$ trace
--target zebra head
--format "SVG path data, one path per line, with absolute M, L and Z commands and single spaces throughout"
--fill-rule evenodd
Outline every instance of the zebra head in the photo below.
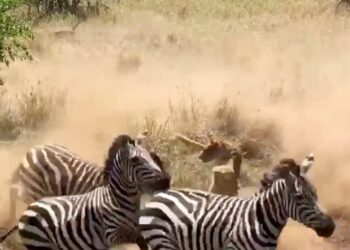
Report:
M 287 186 L 287 194 L 289 198 L 288 200 L 290 201 L 287 206 L 287 214 L 293 219 L 299 222 L 312 229 L 316 232 L 318 236 L 323 237 L 330 237 L 333 233 L 335 229 L 335 224 L 333 220 L 330 216 L 325 213 L 325 210 L 319 202 L 317 192 L 314 186 L 311 184 L 303 173 L 295 175 L 293 172 L 289 172 L 285 178 Z
M 134 186 L 142 193 L 150 193 L 164 191 L 170 188 L 170 183 L 171 179 L 169 174 L 164 171 L 162 163 L 160 159 L 156 153 L 147 151 L 144 147 L 127 135 L 121 135 L 116 137 L 111 147 L 110 147 L 107 159 L 105 163 L 105 178 L 107 181 L 113 179 L 118 182 L 122 182 L 131 187 Z
M 278 179 L 282 178 L 288 174 L 290 172 L 294 174 L 295 175 L 300 175 L 300 173 L 304 175 L 306 175 L 308 172 L 312 167 L 315 160 L 314 154 L 310 153 L 303 160 L 301 164 L 301 166 L 296 163 L 294 159 L 290 158 L 282 158 L 276 166 L 269 172 L 263 174 L 263 178 L 260 181 L 261 185 L 259 189 L 260 193 L 265 190 L 269 188 L 272 184 L 272 183 Z

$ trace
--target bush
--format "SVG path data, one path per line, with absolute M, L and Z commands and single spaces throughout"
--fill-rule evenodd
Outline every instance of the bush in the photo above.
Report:
M 40 84 L 38 84 L 22 91 L 14 96 L 9 94 L 5 91 L 0 93 L 0 140 L 16 140 L 21 134 L 36 131 L 54 119 L 60 111 L 62 111 L 65 106 L 66 97 L 65 92 L 56 90 L 49 91 Z
M 274 156 L 278 154 L 282 147 L 282 139 L 277 126 L 269 121 L 265 121 L 260 119 L 251 121 L 245 118 L 240 111 L 239 107 L 231 103 L 228 98 L 220 98 L 216 103 L 208 105 L 201 99 L 190 94 L 182 99 L 178 102 L 173 102 L 169 101 L 169 116 L 162 120 L 157 117 L 158 112 L 150 113 L 142 120 L 137 123 L 135 132 L 148 130 L 149 148 L 159 153 L 161 158 L 173 176 L 173 187 L 189 187 L 207 190 L 211 177 L 211 164 L 205 164 L 198 159 L 197 154 L 192 152 L 187 146 L 174 139 L 174 133 L 180 133 L 191 139 L 207 146 L 210 142 L 210 137 L 227 142 L 234 147 L 238 148 L 245 153 L 244 158 L 242 172 L 242 178 L 246 178 L 243 183 L 257 183 L 261 176 L 262 172 L 274 162 Z M 247 172 L 246 166 L 250 166 Z
M 3 140 L 13 140 L 17 138 L 21 132 L 20 129 L 20 122 L 16 114 L 16 112 L 13 112 L 13 108 L 11 108 L 10 104 L 9 106 L 10 100 L 7 95 L 5 90 L 4 90 L 0 92 L 0 139 Z
M 24 39 L 32 39 L 33 35 L 30 29 L 24 22 L 19 20 L 14 17 L 13 11 L 15 10 L 23 4 L 23 0 L 2 0 L 0 3 L 0 63 L 4 63 L 8 66 L 11 62 L 18 58 L 23 60 L 26 59 L 31 59 L 30 53 L 26 47 L 23 42 Z
M 88 16 L 96 16 L 100 15 L 102 11 L 108 11 L 109 7 L 102 2 L 102 0 L 26 0 L 29 7 L 32 13 L 32 9 L 34 9 L 39 19 L 43 18 L 57 14 L 72 15 L 85 20 Z
M 60 108 L 64 107 L 65 99 L 64 92 L 56 91 L 50 91 L 44 90 L 40 83 L 36 86 L 31 86 L 27 89 L 20 93 L 17 97 L 18 113 L 21 118 L 21 123 L 22 127 L 28 130 L 35 130 L 40 128 L 44 124 L 48 121 L 52 119 L 57 112 L 59 107 Z

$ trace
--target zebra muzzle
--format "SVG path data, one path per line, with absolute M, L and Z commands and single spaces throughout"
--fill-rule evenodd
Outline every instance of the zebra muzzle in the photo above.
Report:
M 335 229 L 336 226 L 333 220 L 330 216 L 326 215 L 324 215 L 322 219 L 322 223 L 320 223 L 320 225 L 313 227 L 318 236 L 328 238 L 326 237 L 330 237 L 333 233 Z
M 154 188 L 154 190 L 159 191 L 164 191 L 170 188 L 171 179 L 169 175 L 165 175 L 165 176 L 156 181 L 153 186 Z

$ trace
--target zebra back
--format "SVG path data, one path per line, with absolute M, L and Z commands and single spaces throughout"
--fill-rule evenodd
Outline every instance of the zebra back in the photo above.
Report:
M 16 185 L 16 182 L 20 182 L 22 196 L 27 203 L 37 200 L 43 197 L 62 195 L 80 194 L 88 192 L 99 186 L 103 185 L 103 169 L 98 165 L 85 160 L 61 145 L 53 144 L 47 144 L 45 145 L 32 147 L 26 154 L 19 166 L 18 171 L 13 175 L 18 175 L 18 178 L 12 178 L 14 182 L 12 184 Z

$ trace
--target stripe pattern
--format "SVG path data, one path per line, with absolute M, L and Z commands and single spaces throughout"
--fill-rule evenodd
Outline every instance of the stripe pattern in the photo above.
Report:
M 138 192 L 151 193 L 167 190 L 170 186 L 170 176 L 158 165 L 149 152 L 139 145 L 127 135 L 120 135 L 114 141 L 110 149 L 105 163 L 104 174 L 106 184 L 85 194 L 53 197 L 47 197 L 31 204 L 19 219 L 18 227 L 20 236 L 27 249 L 68 249 L 72 250 L 79 249 L 106 249 L 112 246 L 127 243 L 137 243 L 142 250 L 147 249 L 147 245 L 138 230 L 138 215 L 137 215 L 139 199 Z
M 17 198 L 28 204 L 45 197 L 67 195 L 83 194 L 91 191 L 97 187 L 101 186 L 106 182 L 105 177 L 105 172 L 104 168 L 94 163 L 85 160 L 67 148 L 63 146 L 55 144 L 47 144 L 32 147 L 26 153 L 21 163 L 12 176 L 10 192 L 10 210 L 9 221 L 14 221 L 16 216 L 16 206 Z M 162 167 L 162 162 L 156 153 L 150 152 L 152 158 L 158 165 Z M 112 143 L 109 150 L 116 151 Z M 139 145 L 144 141 L 137 137 Z
M 334 232 L 335 225 L 331 217 L 327 215 L 318 204 L 317 191 L 304 175 L 295 175 L 291 172 L 288 172 L 257 196 L 246 199 L 209 193 L 190 189 L 171 190 L 155 195 L 142 211 L 139 222 L 142 234 L 153 250 L 203 250 L 240 249 L 244 250 L 255 249 L 276 249 L 278 238 L 289 217 L 314 230 L 319 236 L 328 237 Z
M 103 185 L 103 168 L 96 164 L 87 161 L 83 159 L 63 146 L 55 144 L 47 144 L 33 147 L 28 151 L 13 176 L 12 185 L 21 187 L 20 194 L 26 203 L 30 203 L 44 197 L 86 193 L 94 189 L 95 187 Z

